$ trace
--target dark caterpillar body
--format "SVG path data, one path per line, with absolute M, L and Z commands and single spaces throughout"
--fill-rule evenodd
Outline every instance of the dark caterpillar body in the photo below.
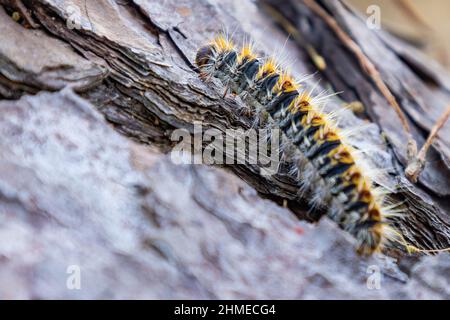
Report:
M 296 149 L 296 159 L 301 187 L 301 192 L 308 191 L 311 195 L 309 201 L 314 206 L 320 205 L 327 207 L 327 215 L 343 229 L 354 235 L 358 242 L 358 251 L 363 254 L 369 254 L 379 250 L 389 237 L 394 233 L 387 223 L 388 209 L 383 206 L 383 200 L 376 191 L 356 154 L 355 150 L 347 143 L 337 127 L 329 116 L 323 113 L 315 106 L 314 99 L 301 90 L 293 77 L 279 68 L 272 58 L 262 62 L 253 54 L 250 46 L 244 46 L 240 53 L 236 52 L 233 43 L 220 35 L 209 45 L 200 49 L 195 60 L 203 75 L 220 79 L 231 92 L 241 96 L 249 106 L 261 112 L 267 112 L 273 121 Z

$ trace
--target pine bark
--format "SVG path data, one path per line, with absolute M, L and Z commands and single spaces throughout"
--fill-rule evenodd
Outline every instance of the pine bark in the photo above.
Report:
M 222 2 L 213 0 L 195 1 L 119 1 L 1 0 L 0 87 L 1 110 L 0 205 L 1 220 L 0 279 L 11 279 L 2 297 L 139 298 L 416 298 L 420 290 L 429 298 L 449 298 L 448 287 L 432 284 L 432 279 L 449 273 L 450 261 L 446 253 L 435 257 L 411 257 L 400 251 L 381 257 L 362 258 L 354 253 L 354 240 L 325 217 L 317 225 L 307 222 L 305 201 L 298 196 L 297 178 L 282 168 L 278 174 L 264 177 L 256 165 L 176 165 L 170 162 L 170 152 L 176 142 L 169 137 L 176 128 L 193 132 L 193 122 L 201 122 L 204 129 L 249 129 L 254 122 L 238 97 L 222 97 L 223 87 L 217 83 L 203 83 L 194 64 L 196 50 L 226 25 L 237 42 L 249 37 L 255 41 L 260 55 L 269 54 L 282 47 L 295 75 L 316 73 L 314 80 L 321 79 L 320 87 L 342 94 L 329 101 L 332 110 L 354 101 L 362 102 L 364 113 L 345 113 L 346 126 L 370 123 L 358 140 L 359 145 L 373 147 L 372 162 L 391 174 L 382 183 L 394 191 L 394 197 L 408 206 L 407 214 L 395 221 L 408 242 L 423 249 L 450 248 L 450 124 L 443 127 L 431 150 L 426 167 L 415 185 L 404 177 L 407 137 L 396 113 L 349 49 L 316 13 L 301 1 Z M 408 45 L 385 32 L 368 28 L 365 19 L 341 1 L 318 2 L 368 56 L 402 107 L 419 147 L 450 101 L 450 78 L 439 66 Z M 85 291 L 68 290 L 65 285 L 66 268 L 73 264 L 81 266 Z M 367 266 L 378 265 L 387 276 L 381 291 L 366 289 Z M 20 21 L 12 20 L 13 12 L 20 12 Z M 327 66 L 316 63 L 319 56 Z

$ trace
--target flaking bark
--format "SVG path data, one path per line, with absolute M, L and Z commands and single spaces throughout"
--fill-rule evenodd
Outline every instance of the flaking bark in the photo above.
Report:
M 253 121 L 240 100 L 232 96 L 222 97 L 223 87 L 215 83 L 204 83 L 199 79 L 194 63 L 196 50 L 226 25 L 238 42 L 248 36 L 257 42 L 259 54 L 272 53 L 275 44 L 296 61 L 292 68 L 295 75 L 318 72 L 310 48 L 322 58 L 327 66 L 315 77 L 323 79 L 320 86 L 342 94 L 329 102 L 332 110 L 352 101 L 362 101 L 366 112 L 359 118 L 349 112 L 344 121 L 348 127 L 370 120 L 374 123 L 359 138 L 361 146 L 374 146 L 373 161 L 381 168 L 389 168 L 391 176 L 383 183 L 395 190 L 395 197 L 408 206 L 408 214 L 395 222 L 410 243 L 427 250 L 450 247 L 449 190 L 450 125 L 445 125 L 433 144 L 426 167 L 417 184 L 410 183 L 404 176 L 407 137 L 395 112 L 355 58 L 324 21 L 300 1 L 265 1 L 255 4 L 238 1 L 225 5 L 215 1 L 55 1 L 2 1 L 0 16 L 2 39 L 0 46 L 0 97 L 4 99 L 2 107 L 30 112 L 30 118 L 39 120 L 39 104 L 49 103 L 41 110 L 50 114 L 66 104 L 83 105 L 68 110 L 67 121 L 84 121 L 103 128 L 104 123 L 98 119 L 86 120 L 80 110 L 95 108 L 126 138 L 121 138 L 108 131 L 107 137 L 120 140 L 121 149 L 136 148 L 144 155 L 137 163 L 145 163 L 152 153 L 142 146 L 156 147 L 161 153 L 169 152 L 175 143 L 169 138 L 174 129 L 183 128 L 192 132 L 194 121 L 201 121 L 205 128 L 215 128 L 223 132 L 227 129 L 249 129 Z M 273 246 L 256 258 L 248 250 L 260 250 L 258 239 L 296 228 L 292 213 L 303 219 L 308 209 L 298 197 L 296 179 L 285 170 L 274 176 L 262 176 L 257 166 L 233 165 L 225 167 L 259 192 L 234 200 L 242 190 L 253 190 L 228 173 L 200 166 L 181 168 L 162 164 L 164 174 L 150 173 L 150 182 L 136 183 L 141 193 L 134 199 L 143 205 L 129 210 L 131 214 L 146 213 L 151 222 L 140 235 L 145 243 L 169 264 L 175 280 L 167 287 L 178 287 L 181 280 L 195 285 L 179 295 L 164 295 L 164 285 L 141 295 L 147 297 L 279 297 L 309 297 L 306 293 L 289 295 L 279 287 L 276 295 L 250 293 L 251 285 L 239 287 L 237 278 L 231 283 L 239 288 L 232 294 L 202 278 L 202 269 L 192 269 L 188 259 L 208 260 L 218 270 L 233 270 L 217 261 L 217 255 L 234 263 L 241 258 L 230 249 L 225 255 L 208 251 L 221 249 L 220 238 L 208 249 L 202 239 L 192 245 L 202 252 L 196 257 L 183 256 L 179 240 L 167 240 L 161 233 L 168 224 L 183 224 L 182 212 L 182 206 L 187 203 L 218 220 L 203 222 L 207 230 L 209 222 L 223 232 L 223 240 L 241 244 L 249 256 L 251 268 L 263 273 L 257 261 L 269 257 L 280 242 L 270 237 Z M 413 49 L 382 31 L 369 30 L 361 17 L 340 1 L 321 1 L 322 5 L 361 48 L 375 66 L 407 115 L 413 136 L 420 146 L 450 100 L 450 80 L 440 69 Z M 351 240 L 330 222 L 322 222 L 317 228 L 300 221 L 301 227 L 314 228 L 304 239 L 318 242 L 295 251 L 295 241 L 286 235 L 289 247 L 283 254 L 301 255 L 312 248 L 336 261 L 361 261 L 351 251 Z M 280 204 L 288 202 L 289 210 L 270 205 L 289 217 L 285 225 L 278 228 L 270 222 L 263 231 L 258 229 L 258 212 L 241 220 L 230 211 L 244 212 L 249 204 L 261 208 L 271 201 L 261 200 L 262 195 Z M 8 112 L 3 112 L 5 141 L 2 152 L 9 157 L 1 172 L 3 182 L 8 178 L 6 170 L 37 166 L 38 161 L 28 164 L 11 156 L 20 152 L 7 145 L 19 142 L 8 136 Z M 182 189 L 188 189 L 184 198 L 165 199 L 164 193 L 177 185 L 176 178 L 186 176 Z M 221 188 L 230 183 L 239 185 L 226 196 L 229 202 L 242 201 L 238 208 L 218 200 Z M 324 271 L 320 274 L 333 283 L 335 291 L 323 292 L 324 297 L 344 297 L 339 282 Z M 17 24 L 9 16 L 18 9 L 17 2 L 27 8 L 29 17 Z M 300 36 L 286 42 L 287 34 L 281 19 L 287 20 Z M 109 139 L 97 139 L 86 130 L 81 136 L 90 144 L 101 146 Z M 26 215 L 31 210 L 24 199 L 8 200 L 2 188 L 3 202 L 14 201 Z M 287 267 L 279 270 L 271 269 L 270 274 L 288 278 L 295 270 Z M 395 290 L 377 295 L 367 292 L 367 297 L 395 296 L 394 291 L 406 289 L 394 281 Z M 136 264 L 146 268 L 160 258 L 144 255 L 147 260 Z M 55 208 L 50 197 L 44 206 L 51 216 Z M 44 180 L 52 192 L 59 181 Z M 137 257 L 138 252 L 127 253 L 126 264 Z M 89 205 L 81 203 L 82 210 L 89 220 Z M 39 188 L 37 182 L 26 187 L 33 193 Z M 270 218 L 269 210 L 261 209 L 261 217 Z M 42 124 L 64 130 L 63 124 Z M 83 179 L 76 173 L 67 173 L 72 179 Z M 59 221 L 73 229 L 77 223 Z M 78 209 L 69 207 L 64 213 L 75 213 Z M 105 240 L 114 242 L 114 235 L 105 235 Z M 128 146 L 128 137 L 139 144 Z M 50 155 L 44 154 L 42 160 L 51 162 Z M 28 102 L 35 106 L 31 111 L 26 111 Z M 168 161 L 168 156 L 158 155 L 162 162 Z M 209 178 L 196 179 L 206 171 Z M 159 184 L 156 178 L 173 181 Z M 82 147 L 81 157 L 90 157 Z M 125 291 L 124 297 L 133 296 L 132 291 Z M 100 180 L 102 172 L 92 172 Z M 145 240 L 147 232 L 156 236 Z M 299 286 L 310 282 L 304 277 Z M 112 151 L 114 146 L 105 145 L 106 150 Z M 242 268 L 237 274 L 248 276 Z M 393 277 L 403 279 L 396 270 Z M 108 160 L 99 160 L 107 168 Z M 51 219 L 43 213 L 39 219 Z M 195 216 L 189 216 L 188 221 L 196 221 Z M 98 249 L 109 255 L 111 250 Z M 71 153 L 70 145 L 63 152 Z M 75 165 L 67 159 L 65 165 Z M 439 297 L 447 295 L 440 290 Z M 52 95 L 40 91 L 52 91 Z M 351 277 L 351 269 L 346 274 Z

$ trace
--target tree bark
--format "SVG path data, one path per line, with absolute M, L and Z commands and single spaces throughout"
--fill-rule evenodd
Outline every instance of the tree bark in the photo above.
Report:
M 223 97 L 221 84 L 201 82 L 193 62 L 197 50 L 226 25 L 238 42 L 250 36 L 262 56 L 284 46 L 283 54 L 296 61 L 289 66 L 295 75 L 318 72 L 310 51 L 312 47 L 327 64 L 308 85 L 322 78 L 318 88 L 343 93 L 330 99 L 329 110 L 341 108 L 342 104 L 360 100 L 364 106 L 364 114 L 344 113 L 343 127 L 370 123 L 354 143 L 374 149 L 367 159 L 391 174 L 379 183 L 393 191 L 396 199 L 404 202 L 408 213 L 395 221 L 409 243 L 428 250 L 450 247 L 449 191 L 450 187 L 450 125 L 443 126 L 417 184 L 411 184 L 404 176 L 407 137 L 395 112 L 348 49 L 322 19 L 301 1 L 222 2 L 213 0 L 195 1 L 112 1 L 57 0 L 1 1 L 0 16 L 2 39 L 0 46 L 0 127 L 2 131 L 0 175 L 0 205 L 4 239 L 0 247 L 1 279 L 12 279 L 4 297 L 221 298 L 415 298 L 419 288 L 430 298 L 449 298 L 449 289 L 431 283 L 431 279 L 448 272 L 450 260 L 446 254 L 414 260 L 400 251 L 392 257 L 359 258 L 354 252 L 354 240 L 325 218 L 318 224 L 307 223 L 304 199 L 299 198 L 296 178 L 282 166 L 278 174 L 264 177 L 256 165 L 230 165 L 220 169 L 203 165 L 178 166 L 170 162 L 170 152 L 176 142 L 170 138 L 174 129 L 187 129 L 192 135 L 197 121 L 205 128 L 226 129 L 249 129 L 254 122 L 241 101 L 233 96 Z M 382 31 L 368 30 L 364 19 L 340 1 L 320 1 L 320 5 L 327 10 L 372 61 L 407 116 L 415 140 L 421 145 L 450 100 L 450 79 L 438 66 L 404 43 Z M 80 264 L 87 290 L 68 290 L 65 285 L 66 267 Z M 388 276 L 381 291 L 367 289 L 365 268 L 375 264 Z M 23 6 L 27 11 L 17 23 L 10 16 Z M 36 278 L 21 277 L 20 267 L 34 273 Z M 294 36 L 286 42 L 286 25 Z

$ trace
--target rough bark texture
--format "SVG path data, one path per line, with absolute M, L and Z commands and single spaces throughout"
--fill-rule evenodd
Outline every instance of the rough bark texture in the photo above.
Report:
M 298 197 L 295 179 L 282 169 L 276 176 L 262 176 L 258 167 L 249 165 L 230 165 L 226 169 L 197 165 L 174 165 L 166 153 L 174 146 L 169 136 L 176 127 L 192 131 L 194 121 L 202 121 L 204 126 L 222 131 L 228 128 L 250 128 L 252 117 L 242 113 L 243 104 L 233 96 L 222 98 L 220 84 L 203 84 L 192 65 L 196 50 L 224 26 L 234 31 L 237 40 L 250 35 L 263 55 L 283 46 L 287 34 L 272 20 L 273 8 L 296 28 L 304 40 L 287 42 L 284 51 L 297 62 L 291 66 L 295 75 L 317 72 L 304 48 L 306 43 L 314 46 L 328 65 L 320 75 L 322 87 L 344 92 L 337 98 L 333 98 L 327 108 L 336 109 L 344 102 L 362 100 L 367 114 L 359 118 L 349 111 L 345 115 L 342 126 L 353 126 L 372 120 L 355 143 L 375 148 L 368 160 L 381 168 L 389 168 L 391 175 L 379 183 L 393 190 L 397 199 L 404 201 L 409 213 L 396 222 L 409 242 L 423 248 L 434 249 L 450 246 L 449 187 L 450 125 L 444 126 L 418 184 L 412 185 L 404 177 L 406 135 L 399 124 L 398 117 L 349 52 L 326 25 L 300 1 L 227 2 L 209 0 L 197 1 L 23 1 L 33 21 L 14 22 L 10 17 L 19 2 L 3 0 L 0 9 L 0 98 L 0 133 L 0 298 L 407 298 L 449 298 L 449 255 L 411 258 L 396 251 L 397 258 L 382 256 L 363 258 L 354 254 L 354 240 L 325 218 L 316 225 L 301 221 L 306 209 Z M 408 116 L 419 146 L 450 100 L 450 80 L 438 67 L 404 44 L 384 33 L 367 29 L 364 20 L 339 1 L 322 1 L 324 6 L 361 47 L 376 66 Z M 81 266 L 82 290 L 67 290 L 67 268 L 71 265 Z M 372 269 L 382 271 L 381 290 L 370 290 L 366 283 Z M 289 209 L 277 205 L 287 199 Z M 38 29 L 24 28 L 31 23 Z

